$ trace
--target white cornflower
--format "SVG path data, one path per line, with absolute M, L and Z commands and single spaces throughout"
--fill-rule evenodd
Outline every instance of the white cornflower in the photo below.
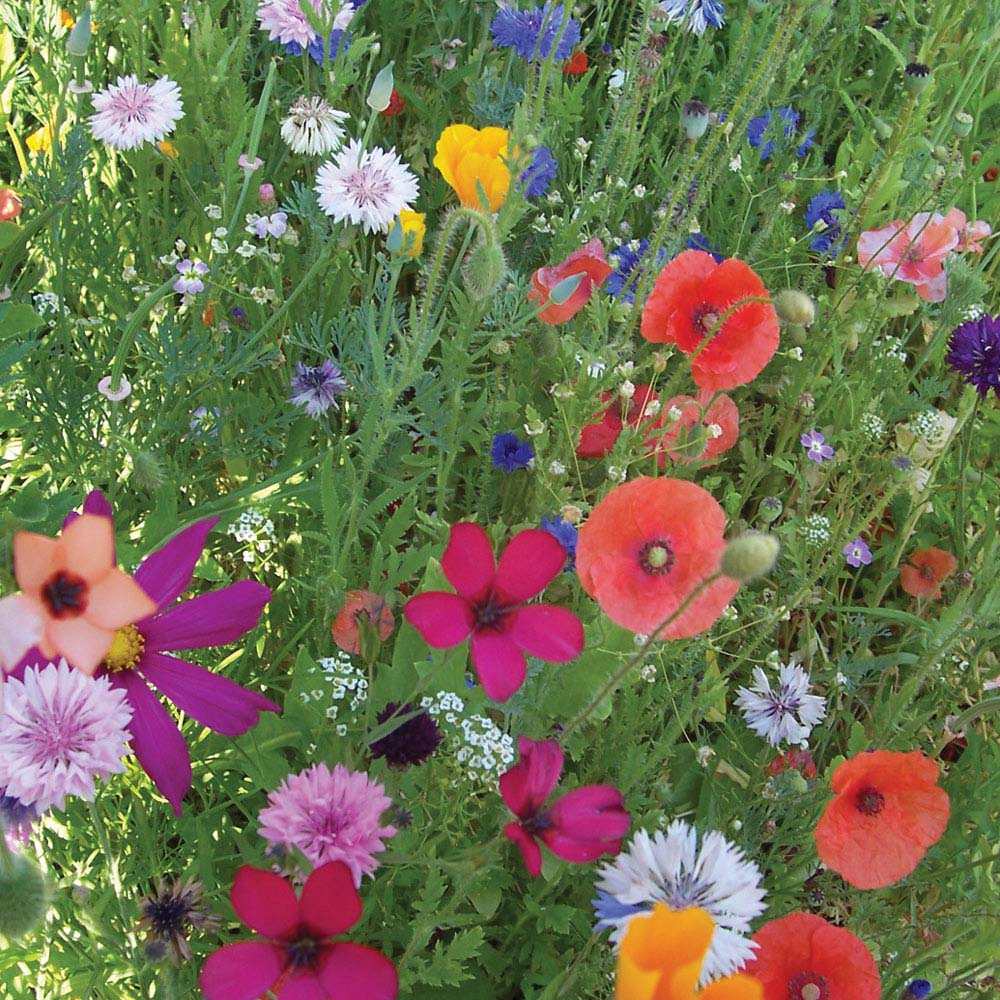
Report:
M 320 155 L 332 152 L 341 147 L 345 133 L 340 124 L 350 116 L 346 113 L 333 108 L 320 96 L 299 98 L 292 104 L 280 130 L 283 139 L 292 151 L 299 154 Z
M 402 162 L 394 149 L 386 151 L 378 147 L 365 151 L 358 141 L 354 140 L 343 147 L 334 159 L 322 165 L 317 174 L 316 187 L 320 208 L 338 222 L 348 220 L 352 223 L 361 225 L 367 233 L 387 232 L 402 210 L 410 210 L 419 193 L 417 178 Z
M 763 669 L 755 667 L 753 671 L 754 683 L 752 688 L 740 687 L 736 701 L 749 728 L 776 747 L 785 742 L 798 745 L 807 739 L 813 727 L 823 719 L 826 713 L 825 698 L 809 693 L 810 680 L 808 674 L 795 662 L 779 666 L 778 686 L 773 689 Z
M 702 967 L 701 984 L 737 971 L 753 957 L 755 946 L 745 935 L 750 931 L 751 921 L 765 911 L 761 870 L 744 856 L 743 851 L 715 830 L 703 836 L 699 850 L 696 828 L 679 819 L 662 832 L 638 831 L 629 847 L 611 863 L 601 867 L 595 910 L 599 929 L 612 928 L 611 940 L 618 945 L 632 916 L 649 912 L 658 901 L 675 910 L 701 906 L 716 923 L 710 947 Z
M 150 84 L 140 84 L 134 74 L 116 79 L 116 83 L 95 94 L 92 100 L 96 112 L 90 119 L 90 128 L 94 137 L 117 149 L 129 150 L 160 140 L 173 131 L 177 121 L 184 115 L 178 85 L 165 76 Z

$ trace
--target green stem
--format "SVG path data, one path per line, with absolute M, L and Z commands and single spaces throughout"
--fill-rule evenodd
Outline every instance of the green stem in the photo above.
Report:
M 119 341 L 111 366 L 111 391 L 116 392 L 120 387 L 120 381 L 128 354 L 139 326 L 153 308 L 163 297 L 171 292 L 176 277 L 172 277 L 149 293 L 129 319 Z

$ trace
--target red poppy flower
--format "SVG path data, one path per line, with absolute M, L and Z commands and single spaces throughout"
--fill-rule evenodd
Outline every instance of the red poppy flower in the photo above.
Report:
M 764 990 L 764 1000 L 881 1000 L 881 984 L 876 964 L 866 945 L 848 930 L 838 927 L 815 915 L 807 913 L 793 913 L 763 925 L 752 938 L 759 946 L 755 957 L 742 971 L 760 981 Z
M 900 579 L 903 590 L 911 596 L 935 600 L 939 600 L 942 596 L 939 584 L 957 570 L 957 561 L 954 555 L 934 546 L 926 550 L 918 549 L 910 556 L 909 563 L 902 566 L 900 570 Z
M 394 87 L 391 91 L 389 102 L 387 106 L 381 113 L 383 117 L 392 117 L 401 114 L 405 108 L 406 104 L 405 100 Z
M 394 1000 L 398 995 L 398 976 L 392 962 L 380 951 L 354 943 L 330 940 L 355 925 L 362 914 L 362 904 L 348 866 L 337 860 L 312 870 L 298 899 L 288 881 L 272 872 L 245 866 L 239 868 L 229 897 L 239 919 L 267 940 L 242 941 L 224 946 L 209 956 L 198 980 L 206 1000 L 253 1000 L 270 990 L 289 1000 Z
M 671 614 L 675 613 L 700 584 L 718 571 L 724 547 L 725 514 L 709 492 L 692 483 L 670 478 L 641 477 L 614 488 L 595 508 L 580 529 L 577 550 L 577 572 L 583 588 L 613 621 L 638 633 L 653 633 Z M 738 589 L 738 581 L 723 576 L 703 590 L 670 625 L 657 634 L 662 639 L 685 638 L 705 631 L 715 622 Z
M 704 348 L 698 349 L 728 311 L 743 299 L 769 297 L 760 277 L 745 263 L 733 257 L 718 264 L 709 253 L 689 249 L 668 263 L 658 276 L 643 311 L 640 333 L 648 340 L 658 343 L 675 343 L 686 355 L 696 354 L 692 361 L 692 375 L 699 388 L 725 390 L 749 383 L 761 372 L 776 352 L 779 341 L 778 316 L 770 302 L 751 302 L 734 309 Z
M 561 572 L 567 559 L 563 548 L 550 533 L 536 528 L 522 531 L 512 539 L 496 565 L 487 533 L 472 522 L 452 525 L 449 542 L 440 562 L 445 576 L 458 593 L 439 591 L 425 592 L 410 599 L 404 607 L 404 616 L 433 648 L 447 648 L 463 642 L 471 634 L 470 650 L 472 662 L 488 697 L 505 702 L 522 686 L 526 675 L 525 652 L 548 662 L 566 662 L 575 658 L 584 648 L 584 633 L 580 621 L 567 609 L 545 605 L 525 606 L 525 602 L 541 593 Z
M 595 288 L 605 281 L 613 270 L 606 261 L 602 240 L 594 238 L 555 267 L 545 267 L 537 269 L 532 276 L 533 289 L 528 296 L 529 301 L 536 302 L 541 309 L 537 318 L 546 324 L 559 324 L 575 316 L 589 301 Z M 577 275 L 582 276 L 573 291 L 561 302 L 551 301 L 551 294 L 558 286 Z
M 631 399 L 627 401 L 608 392 L 602 393 L 601 400 L 609 404 L 596 422 L 585 425 L 575 452 L 581 457 L 603 457 L 611 452 L 624 426 L 637 427 L 644 423 L 652 423 L 656 414 L 647 413 L 647 409 L 658 402 L 658 395 L 649 385 L 638 385 Z
M 581 50 L 577 50 L 563 66 L 561 71 L 563 75 L 572 76 L 580 76 L 586 73 L 589 67 L 589 59 L 586 53 Z
M 352 590 L 347 592 L 344 605 L 332 623 L 331 632 L 336 645 L 343 651 L 354 654 L 359 654 L 361 650 L 359 620 L 366 616 L 373 627 L 377 629 L 379 637 L 383 641 L 389 637 L 395 625 L 395 619 L 384 598 L 377 594 L 366 590 Z
M 721 394 L 713 398 L 713 390 L 703 389 L 694 397 L 684 395 L 671 398 L 663 406 L 659 427 L 666 429 L 654 443 L 659 465 L 664 468 L 668 460 L 685 465 L 694 462 L 711 462 L 732 448 L 739 436 L 739 410 L 729 395 Z M 670 415 L 675 408 L 681 415 L 674 420 Z
M 939 769 L 937 763 L 920 752 L 871 751 L 862 753 L 841 764 L 832 775 L 832 789 L 836 797 L 829 803 L 814 833 L 820 859 L 853 886 L 863 889 L 881 888 L 893 884 L 912 872 L 930 847 L 940 839 L 948 823 L 950 804 L 948 794 L 936 785 Z
M 499 778 L 501 796 L 520 822 L 507 823 L 503 834 L 518 845 L 527 869 L 533 878 L 541 872 L 540 840 L 558 857 L 574 863 L 588 863 L 604 854 L 617 855 L 631 820 L 619 791 L 611 785 L 594 785 L 578 788 L 564 795 L 546 809 L 544 805 L 558 783 L 563 765 L 563 753 L 556 740 L 537 741 L 521 736 L 518 741 L 520 761 Z

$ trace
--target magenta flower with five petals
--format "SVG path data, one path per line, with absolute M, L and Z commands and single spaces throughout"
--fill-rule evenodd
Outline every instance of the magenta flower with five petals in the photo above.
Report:
M 540 840 L 558 857 L 574 863 L 588 863 L 605 854 L 617 855 L 630 824 L 630 815 L 625 809 L 621 793 L 611 785 L 589 785 L 568 792 L 546 809 L 543 805 L 558 784 L 563 765 L 563 753 L 556 740 L 537 741 L 521 736 L 518 741 L 520 761 L 499 778 L 501 796 L 520 821 L 507 824 L 503 834 L 518 845 L 529 874 L 537 878 L 541 870 Z
M 459 644 L 471 635 L 470 649 L 472 661 L 487 696 L 497 701 L 506 701 L 522 686 L 526 675 L 525 652 L 546 661 L 565 662 L 574 659 L 584 648 L 584 633 L 580 621 L 567 609 L 546 605 L 525 605 L 526 601 L 540 594 L 563 569 L 566 553 L 552 535 L 542 529 L 523 530 L 512 539 L 496 564 L 487 533 L 475 523 L 454 524 L 441 563 L 444 574 L 458 593 L 431 590 L 409 599 L 403 614 L 432 648 L 446 648 Z

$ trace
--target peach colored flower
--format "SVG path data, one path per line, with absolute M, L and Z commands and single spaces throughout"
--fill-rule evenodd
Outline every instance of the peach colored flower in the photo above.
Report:
M 332 623 L 331 632 L 336 645 L 345 652 L 358 655 L 361 651 L 360 620 L 366 618 L 383 641 L 389 637 L 395 625 L 395 619 L 385 599 L 379 595 L 370 591 L 360 589 L 348 591 L 344 605 Z
M 957 560 L 953 554 L 935 547 L 925 549 L 916 549 L 909 558 L 909 562 L 900 568 L 900 578 L 902 589 L 909 595 L 938 601 L 941 597 L 940 583 L 957 569 Z
M 12 189 L 7 187 L 0 187 L 0 221 L 12 221 L 16 219 L 20 216 L 22 209 L 22 203 L 20 198 L 16 192 Z

